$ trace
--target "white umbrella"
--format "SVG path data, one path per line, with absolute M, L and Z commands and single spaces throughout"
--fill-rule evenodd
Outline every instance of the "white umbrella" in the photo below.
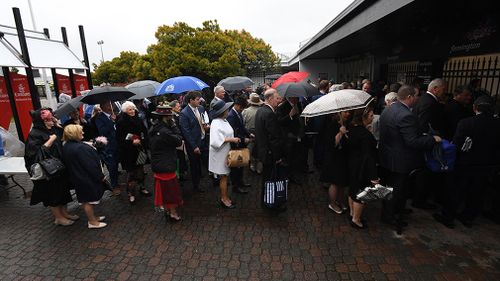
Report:
M 373 99 L 369 94 L 361 90 L 345 89 L 346 90 L 341 90 L 330 93 L 323 96 L 311 103 L 306 106 L 301 115 L 303 117 L 314 117 L 334 113 L 351 110 L 362 108 L 366 107 Z

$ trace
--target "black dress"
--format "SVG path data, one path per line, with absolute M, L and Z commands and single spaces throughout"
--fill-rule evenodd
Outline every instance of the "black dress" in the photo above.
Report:
M 29 134 L 25 149 L 25 162 L 27 170 L 30 171 L 30 166 L 40 161 L 39 156 L 42 149 L 53 157 L 61 159 L 62 151 L 62 145 L 61 141 L 62 129 L 55 127 L 50 130 L 47 130 L 41 118 L 37 123 L 36 118 L 40 118 L 38 113 L 37 117 L 34 116 L 33 127 Z M 33 189 L 30 202 L 30 205 L 35 205 L 42 202 L 45 207 L 49 206 L 52 207 L 62 206 L 72 201 L 67 175 L 65 173 L 47 180 L 43 180 L 33 181 Z M 55 134 L 59 137 L 53 142 L 52 147 L 46 148 L 42 146 L 49 138 L 51 134 Z
M 147 131 L 141 119 L 136 115 L 132 117 L 122 112 L 118 117 L 116 125 L 116 137 L 118 145 L 118 150 L 119 160 L 121 164 L 123 169 L 129 172 L 135 170 L 139 167 L 136 163 L 139 153 L 139 149 L 143 149 L 147 148 L 147 140 L 146 142 Z M 132 139 L 126 140 L 128 134 L 134 135 L 140 138 L 141 142 L 141 146 L 133 145 Z
M 63 160 L 66 166 L 70 181 L 72 186 L 75 190 L 77 197 L 79 203 L 96 202 L 101 199 L 104 192 L 103 176 L 99 155 L 96 149 L 85 143 L 73 141 L 68 141 L 63 148 Z
M 349 142 L 349 157 L 348 161 L 349 173 L 349 195 L 354 201 L 359 202 L 356 198 L 357 194 L 366 187 L 371 185 L 371 180 L 378 178 L 376 165 L 377 161 L 377 147 L 376 149 L 377 142 L 371 132 L 363 126 L 351 126 L 348 134 Z
M 327 183 L 334 184 L 338 186 L 347 186 L 349 179 L 349 173 L 347 160 L 348 158 L 348 142 L 344 135 L 337 147 L 335 141 L 335 137 L 338 133 L 341 126 L 338 122 L 332 118 L 332 119 L 327 122 L 323 132 L 324 139 L 326 146 L 325 158 L 320 177 L 320 181 Z

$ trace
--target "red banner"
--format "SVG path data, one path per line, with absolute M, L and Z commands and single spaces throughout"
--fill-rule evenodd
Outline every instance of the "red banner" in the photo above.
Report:
M 32 102 L 27 76 L 11 72 L 10 74 L 10 78 L 15 97 L 17 110 L 18 112 L 21 125 L 25 140 L 26 140 L 30 131 L 32 123 L 32 120 L 29 112 L 33 109 Z
M 89 89 L 88 84 L 87 77 L 82 75 L 74 74 L 74 82 L 77 96 L 79 96 L 81 95 L 81 91 L 84 91 Z
M 62 93 L 70 95 L 72 95 L 71 88 L 70 80 L 68 76 L 63 75 L 59 74 L 56 74 L 56 78 L 58 87 L 58 91 L 60 95 Z
M 4 77 L 0 75 L 0 113 L 1 111 L 0 118 L 0 127 L 1 127 L 7 130 L 9 129 L 11 118 L 12 120 L 12 113 L 9 99 Z

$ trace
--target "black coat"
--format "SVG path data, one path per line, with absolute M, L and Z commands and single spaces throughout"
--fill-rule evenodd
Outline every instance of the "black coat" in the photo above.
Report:
M 428 133 L 431 129 L 436 134 L 442 136 L 446 130 L 446 125 L 444 113 L 444 106 L 435 99 L 432 95 L 428 93 L 424 93 L 419 99 L 413 109 L 413 113 L 417 115 L 420 129 L 422 133 Z
M 371 132 L 363 126 L 353 126 L 349 128 L 348 137 L 349 146 L 348 147 L 348 154 L 349 184 L 350 188 L 358 191 L 370 185 L 370 181 L 378 179 L 377 170 L 377 142 Z
M 458 124 L 456 132 L 452 142 L 457 146 L 457 151 L 458 155 L 456 165 L 474 168 L 481 168 L 497 166 L 500 164 L 500 119 L 499 119 L 487 114 L 481 114 L 461 120 Z M 461 149 L 467 137 L 469 137 L 472 141 L 472 146 L 468 152 L 462 152 Z
M 103 182 L 104 176 L 102 169 L 98 152 L 91 146 L 82 142 L 70 141 L 65 143 L 63 150 L 63 160 L 66 167 L 71 185 L 76 191 L 78 202 L 82 203 L 99 201 L 101 199 L 104 192 L 104 187 Z
M 231 143 L 231 147 L 236 149 L 237 148 L 241 148 L 246 147 L 245 140 L 245 138 L 249 138 L 250 134 L 246 128 L 245 128 L 242 115 L 233 108 L 231 108 L 226 119 L 229 123 L 233 129 L 234 133 L 234 137 L 240 138 L 241 142 L 237 144 Z
M 118 118 L 116 125 L 116 136 L 118 147 L 118 157 L 123 169 L 128 171 L 133 170 L 137 167 L 136 162 L 139 154 L 139 150 L 147 148 L 146 135 L 147 131 L 141 119 L 136 115 L 132 117 L 122 112 Z M 133 145 L 133 140 L 126 140 L 126 137 L 129 133 L 140 137 L 141 141 L 141 145 L 139 146 Z
M 149 130 L 151 158 L 151 168 L 154 173 L 168 173 L 175 172 L 177 167 L 177 155 L 176 148 L 182 144 L 182 138 L 178 128 L 172 119 L 172 124 L 169 125 L 160 120 Z
M 322 135 L 323 135 L 326 146 L 324 158 L 325 163 L 322 167 L 320 178 L 320 181 L 335 184 L 339 186 L 347 186 L 349 182 L 348 161 L 349 157 L 348 150 L 348 140 L 344 135 L 341 139 L 339 145 L 336 145 L 335 139 L 341 127 L 340 123 L 331 116 L 327 116 L 326 120 Z
M 255 143 L 257 150 L 257 157 L 262 163 L 267 165 L 272 164 L 284 157 L 284 137 L 278 121 L 277 116 L 270 106 L 265 104 L 256 112 L 255 121 Z
M 455 133 L 458 122 L 465 118 L 470 117 L 474 114 L 470 109 L 453 99 L 452 99 L 444 106 L 444 112 L 446 119 L 446 125 L 445 130 L 443 134 L 444 138 L 451 141 Z
M 420 133 L 417 116 L 414 115 L 407 106 L 400 102 L 396 102 L 382 112 L 380 119 L 380 138 L 379 142 L 380 162 L 381 166 L 393 172 L 407 174 L 419 167 L 423 166 L 424 162 L 424 151 L 432 148 L 435 143 L 433 136 L 426 136 Z
M 290 118 L 289 114 L 293 107 L 288 101 L 285 101 L 279 105 L 276 110 L 276 114 L 281 128 L 282 128 L 285 137 L 295 138 L 300 137 L 300 138 L 304 137 L 304 125 L 303 120 L 300 116 L 301 110 L 301 104 L 296 104 L 300 111 L 296 115 Z

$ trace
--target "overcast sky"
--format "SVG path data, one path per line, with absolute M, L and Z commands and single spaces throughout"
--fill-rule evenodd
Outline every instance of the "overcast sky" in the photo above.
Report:
M 159 25 L 171 25 L 175 22 L 182 21 L 198 28 L 204 20 L 217 19 L 222 29 L 245 29 L 255 37 L 260 38 L 269 43 L 275 52 L 289 54 L 298 51 L 299 43 L 312 37 L 353 1 L 351 0 L 315 0 L 309 1 L 287 0 L 254 0 L 250 1 L 224 0 L 179 0 L 175 1 L 129 0 L 31 0 L 37 29 L 49 28 L 52 38 L 61 40 L 60 27 L 65 26 L 67 30 L 70 48 L 82 59 L 78 29 L 78 25 L 84 25 L 88 51 L 91 63 L 100 63 L 101 53 L 97 41 L 103 40 L 104 59 L 108 60 L 119 55 L 120 51 L 134 51 L 144 54 L 147 46 L 156 42 L 154 35 Z M 0 24 L 14 26 L 12 7 L 20 8 L 25 29 L 33 29 L 28 3 L 28 0 L 0 0 Z

